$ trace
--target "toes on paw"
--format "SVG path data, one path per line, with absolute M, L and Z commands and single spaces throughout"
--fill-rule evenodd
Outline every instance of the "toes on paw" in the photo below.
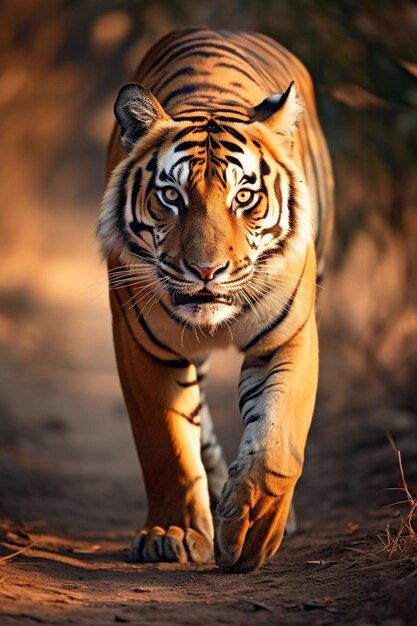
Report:
M 167 561 L 174 562 L 185 563 L 187 560 L 187 554 L 184 545 L 184 530 L 179 527 L 174 526 L 170 526 L 167 531 L 164 538 L 164 551 Z
M 143 561 L 142 554 L 143 556 L 143 549 L 145 541 L 146 533 L 145 531 L 142 531 L 136 535 L 134 539 L 130 548 L 128 558 L 129 562 L 139 562 Z
M 203 535 L 192 528 L 183 529 L 176 526 L 169 526 L 167 531 L 160 527 L 154 527 L 150 529 L 145 529 L 139 532 L 134 539 L 130 550 L 128 560 L 133 562 L 175 562 L 184 563 L 188 561 L 199 563 L 207 562 L 213 559 L 213 547 L 212 542 Z
M 205 536 L 190 528 L 185 530 L 185 537 L 184 541 L 191 561 L 198 563 L 204 563 L 213 560 L 213 544 Z

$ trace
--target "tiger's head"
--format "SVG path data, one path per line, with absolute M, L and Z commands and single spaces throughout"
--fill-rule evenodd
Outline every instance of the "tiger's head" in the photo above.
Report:
M 268 290 L 279 267 L 283 267 L 287 258 L 304 254 L 311 237 L 311 222 L 308 192 L 294 157 L 294 136 L 301 107 L 292 82 L 285 93 L 273 95 L 247 111 L 247 119 L 207 112 L 171 118 L 151 91 L 132 83 L 122 88 L 115 103 L 115 113 L 121 132 L 121 141 L 128 155 L 112 171 L 103 200 L 98 229 L 104 255 L 118 260 L 131 271 L 131 284 L 152 286 L 152 290 L 176 318 L 193 326 L 212 331 L 223 323 L 233 319 L 253 305 L 263 292 Z

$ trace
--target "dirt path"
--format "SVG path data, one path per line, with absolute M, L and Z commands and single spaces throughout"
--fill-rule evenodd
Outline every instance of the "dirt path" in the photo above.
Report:
M 107 385 L 90 377 L 88 370 L 72 385 L 56 376 L 57 380 L 13 362 L 3 382 L 4 400 L 0 430 L 0 499 L 1 533 L 0 556 L 6 556 L 23 547 L 33 546 L 14 558 L 0 563 L 0 626 L 32 624 L 110 624 L 119 623 L 175 625 L 202 624 L 254 624 L 307 625 L 346 624 L 395 626 L 417 624 L 417 576 L 409 576 L 417 569 L 417 561 L 407 560 L 387 564 L 378 552 L 380 545 L 375 533 L 384 529 L 387 520 L 398 524 L 398 507 L 380 508 L 394 499 L 384 488 L 398 485 L 398 467 L 384 432 L 391 430 L 404 454 L 409 475 L 417 476 L 417 421 L 407 414 L 385 410 L 353 415 L 333 416 L 317 413 L 309 442 L 305 471 L 295 495 L 301 532 L 286 539 L 277 555 L 258 572 L 247 575 L 224 575 L 213 565 L 179 567 L 171 564 L 137 565 L 126 564 L 127 547 L 144 514 L 145 501 L 128 424 L 114 379 Z M 230 381 L 223 385 L 217 380 L 211 390 L 211 403 L 229 459 L 236 448 L 240 430 Z M 98 396 L 95 391 L 97 386 L 107 391 Z

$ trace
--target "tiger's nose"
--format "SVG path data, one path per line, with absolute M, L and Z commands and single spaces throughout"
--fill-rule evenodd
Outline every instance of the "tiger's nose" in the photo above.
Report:
M 188 263 L 184 258 L 184 263 L 187 269 L 195 275 L 202 280 L 206 282 L 211 280 L 227 269 L 229 265 L 229 261 L 222 265 L 220 264 L 206 264 Z

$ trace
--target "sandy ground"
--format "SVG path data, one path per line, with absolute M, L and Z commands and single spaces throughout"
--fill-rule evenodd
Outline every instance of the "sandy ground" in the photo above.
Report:
M 300 525 L 298 534 L 285 539 L 279 553 L 259 571 L 246 575 L 222 574 L 214 564 L 179 566 L 173 564 L 143 565 L 126 563 L 128 545 L 144 517 L 146 505 L 139 468 L 116 377 L 107 320 L 95 320 L 96 333 L 98 324 L 107 337 L 105 347 L 89 346 L 90 327 L 84 328 L 84 348 L 106 365 L 100 370 L 86 359 L 65 362 L 52 351 L 47 358 L 48 367 L 4 354 L 0 435 L 0 591 L 0 626 L 13 626 L 36 623 L 55 624 L 104 625 L 118 623 L 175 625 L 248 624 L 313 625 L 344 624 L 396 626 L 417 624 L 417 559 L 385 561 L 376 533 L 384 530 L 387 522 L 394 526 L 399 523 L 399 506 L 382 507 L 403 498 L 401 492 L 382 491 L 399 485 L 398 465 L 384 433 L 391 431 L 403 453 L 407 475 L 417 477 L 417 421 L 413 415 L 381 408 L 365 413 L 337 415 L 317 409 L 308 445 L 305 470 L 294 497 Z M 228 354 L 217 357 L 210 392 L 212 409 L 229 461 L 237 448 L 240 430 L 234 388 L 237 370 L 236 357 Z M 26 551 L 5 559 L 21 548 Z

